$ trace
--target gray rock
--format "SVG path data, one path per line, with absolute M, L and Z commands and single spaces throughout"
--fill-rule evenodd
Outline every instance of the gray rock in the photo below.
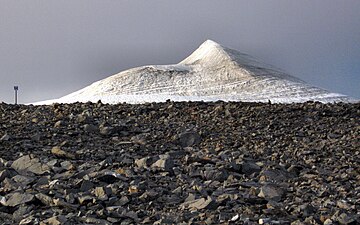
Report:
M 92 196 L 88 195 L 82 195 L 84 196 L 80 196 L 77 198 L 80 205 L 84 205 L 88 203 L 94 202 L 94 198 Z
M 23 186 L 25 186 L 35 181 L 35 178 L 34 177 L 19 175 L 15 175 L 17 176 L 12 177 L 12 180 L 22 185 Z
M 212 210 L 217 208 L 217 205 L 215 201 L 210 197 L 206 197 L 208 198 L 202 198 L 187 202 L 186 202 L 181 205 L 192 210 L 196 210 L 207 209 Z
M 274 184 L 266 184 L 260 188 L 260 192 L 258 195 L 259 197 L 264 198 L 267 200 L 272 201 L 280 201 L 284 194 L 284 190 L 279 186 Z
M 62 150 L 59 146 L 56 146 L 52 148 L 51 151 L 52 154 L 60 158 L 65 158 L 74 159 L 76 158 L 75 154 Z
M 138 219 L 138 213 L 134 211 L 123 211 L 121 215 L 121 216 L 129 218 L 135 221 L 139 220 Z
M 326 225 L 331 225 L 335 223 L 330 219 L 329 218 L 325 220 L 323 224 Z
M 250 175 L 254 173 L 259 173 L 261 170 L 260 166 L 257 165 L 257 164 L 250 162 L 244 162 L 241 167 L 242 174 L 243 173 L 247 175 Z
M 69 203 L 66 202 L 59 198 L 55 198 L 54 200 L 53 198 L 53 202 L 55 206 L 67 208 L 72 210 L 76 210 L 78 209 L 78 205 L 73 204 Z
M 315 211 L 316 210 L 312 205 L 308 204 L 304 204 L 299 207 L 300 214 L 301 212 L 303 216 L 306 217 L 313 215 L 313 214 Z
M 143 145 L 147 144 L 147 139 L 149 135 L 150 134 L 144 133 L 140 134 L 139 134 L 132 137 L 131 137 L 130 141 L 131 139 L 132 143 L 139 144 L 139 145 Z
M 358 224 L 356 223 L 360 221 L 357 221 L 358 216 L 351 215 L 346 213 L 342 213 L 336 218 L 339 223 L 342 224 Z
M 65 216 L 61 215 L 57 216 L 54 216 L 47 219 L 41 222 L 40 225 L 63 225 L 67 223 L 67 218 Z
M 91 217 L 83 217 L 79 219 L 87 224 L 95 224 L 108 225 L 112 224 L 109 221 L 101 219 L 99 219 Z
M 123 175 L 116 172 L 111 171 L 107 171 L 103 173 L 100 173 L 97 177 L 98 180 L 110 184 L 114 183 L 120 180 L 123 181 L 127 181 L 128 179 Z
M 54 125 L 54 128 L 59 128 L 64 125 L 64 122 L 60 120 L 61 121 L 57 121 Z
M 168 225 L 174 224 L 174 220 L 172 220 L 168 218 L 165 218 L 161 219 L 157 221 L 154 222 L 153 225 L 161 225 L 170 224 Z
M 66 170 L 74 170 L 75 168 L 73 164 L 69 161 L 64 161 L 60 163 L 61 167 Z
M 25 193 L 16 192 L 8 195 L 5 197 L 7 198 L 6 205 L 12 207 L 23 204 L 29 202 L 30 202 L 34 199 L 34 195 L 33 194 Z
M 49 172 L 49 168 L 46 164 L 42 164 L 38 158 L 35 158 L 29 155 L 26 155 L 14 161 L 11 166 L 14 169 L 19 173 L 30 172 L 40 175 L 45 173 L 48 172 Z
M 39 219 L 34 217 L 35 216 L 29 216 L 29 217 L 22 219 L 19 223 L 19 225 L 26 225 L 31 224 L 29 225 L 35 224 L 39 224 Z
M 206 169 L 204 172 L 204 177 L 206 180 L 210 180 L 219 181 L 221 182 L 226 180 L 228 178 L 229 174 L 226 170 L 222 169 Z
M 171 156 L 166 156 L 168 157 L 161 158 L 151 165 L 152 168 L 155 168 L 160 169 L 165 171 L 170 172 L 173 170 L 174 164 L 173 160 L 169 157 Z
M 159 196 L 159 193 L 154 190 L 146 190 L 139 198 L 139 199 L 148 201 L 151 200 L 152 200 Z M 167 202 L 169 202 L 168 200 Z
M 167 102 L 135 105 L 123 104 L 114 105 L 89 103 L 59 104 L 48 106 L 9 105 L 0 103 L 0 137 L 5 133 L 17 135 L 12 140 L 0 142 L 0 224 L 46 224 L 47 218 L 65 216 L 65 224 L 152 224 L 156 223 L 187 224 L 253 224 L 262 219 L 265 224 L 359 224 L 358 207 L 358 159 L 360 155 L 357 140 L 358 133 L 359 103 L 337 103 L 333 104 L 305 103 L 283 105 L 276 104 L 212 102 Z M 201 142 L 185 143 L 183 148 L 180 144 L 180 134 L 184 129 L 197 131 L 201 136 Z M 47 165 L 50 169 L 42 174 L 34 174 L 29 167 L 36 163 Z M 84 124 L 99 125 L 99 133 L 90 133 L 84 131 Z M 87 120 L 77 123 L 76 116 L 83 113 Z M 31 165 L 25 166 L 18 158 L 28 156 L 25 161 Z M 65 121 L 61 127 L 53 128 L 56 121 Z M 59 146 L 58 155 L 51 152 L 53 146 Z M 340 134 L 340 138 L 329 138 L 331 133 Z M 114 132 L 108 133 L 105 127 L 114 127 Z M 19 195 L 31 195 L 17 198 L 16 203 L 11 203 Z M 67 152 L 77 156 L 68 159 Z M 222 108 L 220 113 L 213 112 L 215 108 Z M 38 138 L 32 138 L 32 134 L 38 134 Z M 30 121 L 37 117 L 36 124 Z M 225 109 L 232 115 L 226 116 Z
M 89 122 L 92 120 L 91 113 L 85 110 L 86 111 L 84 111 L 76 117 L 76 120 L 78 123 Z
M 107 136 L 112 134 L 114 133 L 114 129 L 113 127 L 105 126 L 100 126 L 99 130 L 100 132 L 100 134 Z
M 14 213 L 13 211 L 13 220 L 17 222 L 19 222 L 30 213 L 33 208 L 32 206 L 27 206 L 23 204 L 24 205 L 20 205 Z
M 5 197 L 0 195 L 0 204 L 4 205 L 5 207 L 6 205 L 6 198 Z
M 287 180 L 295 177 L 294 175 L 296 174 L 292 173 L 291 173 L 284 169 L 266 169 L 268 170 L 263 170 L 261 173 L 261 179 L 264 181 L 279 182 L 283 182 Z
M 262 224 L 260 225 L 265 224 L 273 224 L 270 222 L 272 222 L 270 218 L 260 218 L 258 222 L 258 224 Z
M 146 168 L 152 164 L 153 162 L 153 161 L 151 157 L 143 157 L 145 158 L 136 159 L 135 162 L 136 166 L 140 168 Z
M 123 196 L 118 200 L 118 204 L 121 206 L 123 206 L 129 203 L 130 201 L 130 200 L 127 196 Z
M 348 210 L 352 207 L 351 206 L 347 201 L 343 200 L 340 200 L 336 202 L 336 206 L 342 209 Z
M 93 192 L 95 196 L 99 198 L 99 199 L 103 201 L 108 199 L 108 195 L 112 194 L 111 193 L 111 189 L 110 188 L 102 187 L 96 187 Z
M 9 141 L 11 138 L 11 136 L 7 134 L 4 134 L 0 139 L 0 141 Z
M 85 192 L 90 190 L 91 189 L 95 186 L 92 182 L 88 180 L 84 180 L 81 184 L 80 191 Z
M 37 141 L 40 141 L 42 136 L 40 135 L 42 134 L 36 133 L 31 136 L 31 140 L 39 142 Z
M 54 204 L 53 201 L 53 199 L 49 196 L 45 194 L 41 193 L 36 193 L 38 194 L 35 194 L 36 199 L 37 199 L 43 203 L 44 205 L 51 206 Z
M 11 173 L 10 174 L 9 170 L 5 169 L 3 170 L 1 170 L 0 173 L 0 182 L 4 180 L 6 178 L 10 177 Z
M 6 178 L 1 182 L 1 186 L 0 186 L 4 192 L 4 190 L 7 191 L 15 190 L 19 188 L 20 188 L 21 185 L 18 184 L 12 180 L 8 178 Z
M 190 147 L 196 145 L 198 145 L 201 141 L 201 136 L 196 132 L 192 131 L 190 132 L 185 132 L 179 135 L 179 140 L 178 138 L 179 144 L 183 147 Z
M 4 167 L 6 162 L 4 159 L 0 158 L 0 168 Z
M 85 124 L 84 127 L 84 131 L 91 133 L 95 133 L 99 132 L 99 127 L 92 124 Z

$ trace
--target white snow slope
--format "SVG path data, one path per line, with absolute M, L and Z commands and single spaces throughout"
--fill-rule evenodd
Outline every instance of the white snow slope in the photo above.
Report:
M 130 103 L 161 102 L 168 100 L 179 101 L 214 101 L 218 100 L 231 101 L 264 102 L 270 101 L 276 103 L 292 103 L 309 101 L 332 102 L 351 102 L 355 100 L 344 95 L 330 92 L 310 85 L 301 80 L 291 76 L 246 54 L 222 46 L 211 40 L 207 40 L 189 56 L 178 64 L 170 65 L 154 65 L 138 67 L 124 71 L 94 83 L 87 87 L 58 99 L 34 103 L 39 104 L 86 102 L 96 102 L 100 100 L 104 103 L 114 104 L 124 102 Z

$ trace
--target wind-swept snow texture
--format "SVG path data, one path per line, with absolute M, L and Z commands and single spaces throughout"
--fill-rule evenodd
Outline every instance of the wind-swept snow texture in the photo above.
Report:
M 87 87 L 58 99 L 36 103 L 39 104 L 85 102 L 89 101 L 96 102 L 100 100 L 104 103 L 118 103 L 125 102 L 130 103 L 161 102 L 169 99 L 175 101 L 214 101 L 218 100 L 231 101 L 262 102 L 270 101 L 276 103 L 292 103 L 309 101 L 332 102 L 350 102 L 354 100 L 342 94 L 332 93 L 317 87 L 312 86 L 297 78 L 291 76 L 246 54 L 224 47 L 213 41 L 207 40 L 189 56 L 178 64 L 170 65 L 154 65 L 138 67 L 124 71 L 94 83 Z

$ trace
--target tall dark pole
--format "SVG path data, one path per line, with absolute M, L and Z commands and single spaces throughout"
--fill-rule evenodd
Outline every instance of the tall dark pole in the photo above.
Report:
M 18 97 L 18 93 L 17 95 L 18 90 L 18 86 L 14 86 L 15 94 L 15 104 L 17 104 L 18 98 L 17 100 Z

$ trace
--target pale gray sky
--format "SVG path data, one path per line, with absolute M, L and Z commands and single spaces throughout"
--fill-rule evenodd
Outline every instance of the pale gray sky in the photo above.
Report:
M 225 46 L 239 50 L 262 59 L 266 63 L 274 65 L 314 85 L 333 91 L 360 98 L 360 0 L 303 0 L 299 1 L 281 0 L 199 0 L 195 1 L 181 0 L 174 1 L 168 0 L 23 0 L 0 0 L 0 101 L 13 103 L 13 85 L 19 85 L 19 102 L 24 103 L 60 97 L 86 86 L 93 82 L 129 68 L 149 64 L 170 64 L 179 62 L 188 55 L 207 39 L 211 39 Z

